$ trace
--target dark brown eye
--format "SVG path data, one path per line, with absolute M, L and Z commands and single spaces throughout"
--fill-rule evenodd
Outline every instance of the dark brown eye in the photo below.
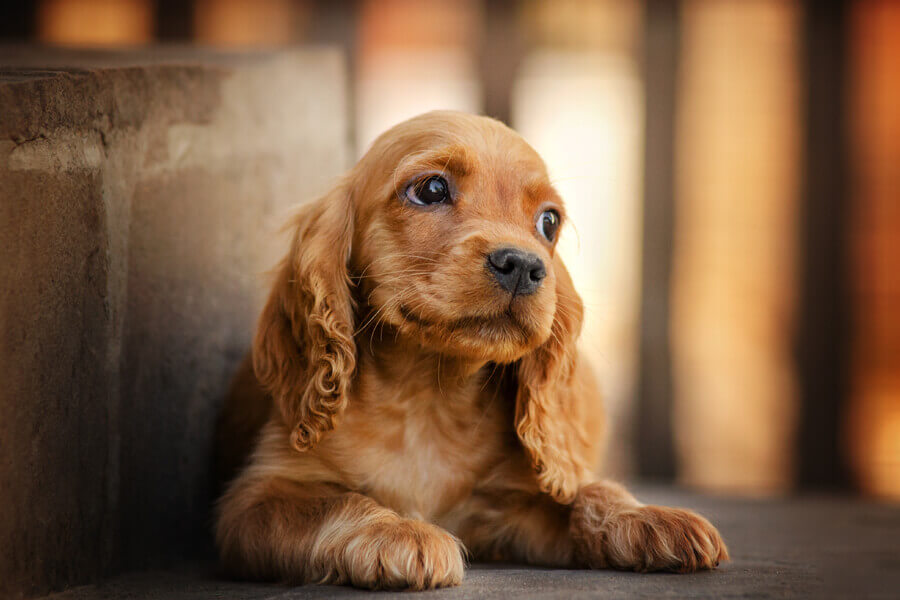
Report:
M 450 198 L 449 186 L 447 182 L 443 177 L 437 176 L 432 176 L 420 182 L 410 185 L 406 191 L 406 195 L 410 202 L 419 205 L 424 206 L 448 202 Z
M 550 242 L 553 242 L 557 234 L 560 223 L 560 216 L 557 211 L 551 209 L 543 212 L 539 215 L 537 223 L 537 231 Z

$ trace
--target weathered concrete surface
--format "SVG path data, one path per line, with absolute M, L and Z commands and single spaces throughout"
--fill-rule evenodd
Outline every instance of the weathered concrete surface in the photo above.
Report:
M 235 364 L 247 348 L 264 289 L 264 271 L 274 265 L 283 246 L 275 234 L 291 206 L 324 191 L 345 166 L 347 141 L 343 62 L 340 54 L 326 49 L 243 56 L 170 49 L 152 54 L 82 52 L 0 48 L 0 513 L 0 597 L 31 595 L 97 578 L 118 569 L 165 565 L 204 554 L 210 521 L 210 439 L 219 401 Z
M 641 495 L 645 501 L 696 508 L 718 525 L 732 553 L 732 561 L 713 571 L 689 575 L 667 574 L 643 574 L 606 571 L 539 569 L 515 565 L 473 565 L 460 587 L 419 594 L 401 593 L 372 593 L 344 587 L 326 586 L 291 587 L 227 581 L 217 577 L 213 566 L 196 566 L 164 572 L 149 572 L 120 577 L 102 585 L 79 588 L 53 596 L 51 600 L 138 599 L 194 600 L 225 598 L 240 600 L 332 598 L 473 599 L 581 598 L 624 599 L 695 598 L 855 598 L 897 599 L 900 587 L 900 508 L 831 498 L 808 498 L 762 501 L 707 498 L 657 489 Z

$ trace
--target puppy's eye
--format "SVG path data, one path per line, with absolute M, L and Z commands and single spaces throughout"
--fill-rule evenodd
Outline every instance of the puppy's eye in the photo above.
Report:
M 450 198 L 449 186 L 447 182 L 443 177 L 437 176 L 431 176 L 424 180 L 409 186 L 406 191 L 406 195 L 409 201 L 418 205 L 424 206 L 448 202 Z
M 550 242 L 553 242 L 557 234 L 560 223 L 560 216 L 557 211 L 551 209 L 543 212 L 539 215 L 537 223 L 537 231 Z

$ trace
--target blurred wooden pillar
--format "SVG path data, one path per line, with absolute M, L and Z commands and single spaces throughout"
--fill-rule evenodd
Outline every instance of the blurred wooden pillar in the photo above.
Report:
M 156 38 L 161 41 L 168 42 L 188 42 L 193 38 L 194 26 L 194 15 L 195 9 L 193 0 L 155 0 L 156 28 Z
M 672 329 L 675 394 L 674 406 L 675 437 L 682 482 L 703 488 L 753 492 L 782 490 L 791 484 L 797 397 L 792 352 L 800 132 L 798 46 L 800 9 L 795 2 L 776 0 L 688 0 L 682 4 L 680 83 L 677 105 L 676 175 L 676 221 L 674 251 Z
M 866 0 L 852 4 L 851 91 L 853 199 L 852 223 L 854 320 L 852 401 L 847 422 L 855 473 L 864 491 L 880 496 L 900 498 L 900 76 L 900 3 L 888 0 Z
M 674 215 L 675 107 L 679 46 L 679 2 L 672 0 L 649 0 L 645 3 L 643 60 L 645 93 L 644 198 L 643 213 L 639 370 L 635 416 L 635 437 L 637 472 L 643 478 L 669 480 L 675 477 L 676 469 L 672 428 L 672 382 L 669 325 Z
M 510 124 L 510 118 L 512 90 L 519 66 L 526 52 L 527 46 L 520 17 L 521 0 L 487 0 L 484 7 L 485 28 L 482 44 L 481 79 L 483 84 L 484 106 L 484 114 Z
M 846 7 L 843 1 L 807 0 L 804 4 L 804 38 L 806 132 L 804 150 L 804 190 L 798 229 L 802 251 L 799 263 L 799 292 L 796 346 L 800 396 L 800 412 L 797 443 L 797 484 L 809 488 L 832 488 L 845 486 L 847 482 L 844 450 L 842 444 L 841 422 L 848 395 L 849 374 L 848 233 L 846 105 Z
M 31 39 L 35 33 L 36 15 L 36 9 L 35 2 L 22 0 L 15 2 L 0 2 L 0 39 L 7 41 L 23 41 Z

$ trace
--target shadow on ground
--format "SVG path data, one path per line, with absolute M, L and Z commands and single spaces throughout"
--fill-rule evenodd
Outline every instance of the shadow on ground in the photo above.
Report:
M 664 489 L 646 489 L 639 496 L 647 502 L 682 506 L 699 510 L 719 527 L 731 551 L 732 560 L 715 571 L 687 575 L 667 574 L 642 574 L 608 571 L 544 569 L 514 565 L 472 564 L 461 587 L 425 592 L 415 596 L 425 598 L 643 598 L 897 598 L 900 593 L 900 507 L 829 497 L 807 497 L 773 500 L 742 500 L 706 497 Z M 372 592 L 337 586 L 306 586 L 291 588 L 282 585 L 235 582 L 221 578 L 212 564 L 186 565 L 174 570 L 125 575 L 96 586 L 86 586 L 51 596 L 52 600 L 137 599 L 197 600 L 216 597 L 239 600 L 370 597 Z M 409 599 L 410 593 L 378 592 L 377 598 L 397 595 Z

